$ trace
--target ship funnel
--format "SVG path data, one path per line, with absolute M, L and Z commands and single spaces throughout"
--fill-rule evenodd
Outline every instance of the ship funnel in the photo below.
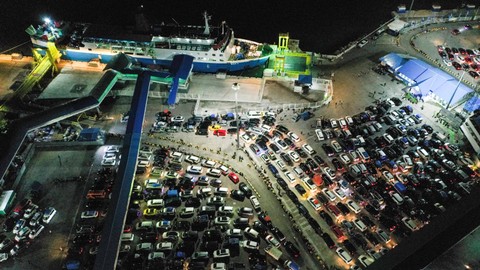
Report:
M 208 15 L 206 11 L 203 14 L 204 19 L 205 23 L 205 29 L 203 33 L 204 35 L 209 36 L 210 34 L 209 21 L 211 17 L 211 16 Z

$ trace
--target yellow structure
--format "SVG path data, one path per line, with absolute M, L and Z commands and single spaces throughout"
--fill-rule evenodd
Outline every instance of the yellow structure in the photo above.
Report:
M 278 48 L 280 52 L 288 51 L 289 37 L 289 33 L 280 33 L 279 36 Z
M 61 54 L 56 47 L 54 43 L 50 42 L 47 45 L 46 55 L 42 56 L 40 52 L 36 50 L 32 50 L 35 61 L 35 65 L 30 73 L 26 77 L 22 83 L 14 93 L 14 95 L 5 103 L 0 107 L 0 111 L 8 111 L 8 104 L 10 100 L 17 99 L 22 99 L 27 93 L 31 91 L 34 86 L 39 84 L 40 81 L 47 72 L 52 68 L 52 75 L 56 72 L 58 72 L 58 68 L 56 64 L 60 58 Z

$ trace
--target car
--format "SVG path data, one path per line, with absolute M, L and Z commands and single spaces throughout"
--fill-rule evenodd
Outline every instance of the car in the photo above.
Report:
M 29 223 L 29 225 L 33 227 L 37 225 L 38 223 L 39 225 L 39 223 L 42 218 L 42 214 L 44 213 L 40 212 L 36 212 L 31 219 Z
M 345 251 L 345 250 L 341 248 L 337 248 L 336 251 L 337 254 L 345 263 L 350 264 L 348 263 L 352 262 L 352 258 L 349 253 Z
M 368 42 L 368 40 L 365 39 L 361 40 L 358 44 L 357 42 L 357 47 L 360 48 L 364 47 Z
M 372 258 L 368 257 L 365 255 L 360 255 L 358 258 L 358 260 L 361 264 L 362 266 L 367 267 L 375 261 Z
M 337 142 L 339 141 L 333 140 L 331 141 L 331 145 L 336 153 L 339 153 L 343 151 L 343 147 Z
M 295 162 L 299 162 L 300 160 L 300 156 L 294 151 L 288 151 L 288 154 L 293 161 Z
M 162 239 L 165 240 L 170 240 L 174 242 L 176 242 L 180 237 L 180 233 L 176 231 L 167 231 L 162 234 Z
M 232 190 L 230 194 L 230 197 L 239 201 L 244 201 L 245 197 L 245 193 L 243 191 L 239 190 Z
M 13 233 L 15 234 L 19 234 L 18 233 L 26 224 L 26 220 L 24 219 L 19 219 L 15 224 L 15 225 L 13 229 Z
M 300 257 L 300 252 L 298 248 L 291 242 L 290 241 L 286 241 L 284 245 L 285 249 L 292 257 L 296 258 Z
M 412 219 L 408 217 L 404 217 L 403 219 L 402 217 L 402 221 L 405 226 L 412 231 L 414 231 L 418 229 L 418 227 L 416 223 Z
M 171 120 L 173 122 L 183 122 L 185 120 L 183 116 L 174 116 L 176 117 L 172 117 Z
M 148 218 L 152 218 L 157 216 L 159 212 L 158 209 L 152 208 L 145 208 L 143 214 L 144 217 Z
M 295 142 L 299 142 L 300 141 L 300 137 L 296 134 L 292 132 L 288 132 L 287 135 L 291 140 Z
M 19 242 L 27 238 L 29 235 L 31 231 L 30 227 L 26 226 L 25 226 L 21 228 L 15 236 L 14 238 L 16 242 Z
M 214 224 L 217 225 L 228 225 L 230 222 L 230 218 L 226 216 L 219 216 L 214 219 Z
M 322 148 L 329 157 L 333 156 L 335 153 L 335 151 L 332 146 L 329 145 L 325 143 L 323 145 L 322 143 Z
M 237 228 L 233 228 L 235 229 L 229 229 L 226 231 L 226 235 L 231 238 L 243 238 L 242 230 Z
M 325 242 L 327 246 L 331 249 L 335 248 L 336 246 L 335 242 L 333 240 L 328 233 L 322 233 L 321 236 L 322 238 Z
M 307 199 L 310 205 L 316 210 L 322 209 L 321 208 L 321 203 L 315 198 L 311 197 Z
M 301 196 L 303 196 L 307 195 L 307 192 L 304 187 L 300 184 L 296 184 L 294 187 Z
M 252 190 L 246 183 L 242 182 L 239 185 L 239 190 L 240 190 L 244 193 L 247 198 L 250 198 L 253 194 Z
M 274 236 L 269 234 L 265 238 L 266 242 L 276 247 L 279 247 L 281 245 L 280 241 L 275 238 Z
M 225 203 L 225 199 L 223 197 L 217 196 L 212 197 L 208 198 L 206 205 L 207 204 L 208 205 L 219 206 L 223 206 Z
M 249 240 L 242 240 L 244 241 L 240 241 L 240 246 L 246 248 L 244 249 L 258 250 L 260 245 L 259 244 L 258 242 Z
M 240 135 L 241 139 L 245 141 L 247 143 L 248 143 L 252 142 L 252 140 L 250 136 L 246 133 L 243 133 L 241 136 Z
M 25 211 L 23 217 L 24 219 L 28 219 L 32 217 L 37 211 L 38 207 L 39 206 L 32 203 L 28 207 Z
M 319 212 L 320 217 L 322 217 L 322 219 L 326 222 L 328 226 L 332 226 L 334 223 L 332 217 L 327 213 L 322 210 L 320 211 Z
M 47 207 L 44 211 L 43 214 L 43 219 L 42 217 L 43 223 L 49 224 L 55 215 L 56 215 L 57 211 L 55 208 L 51 207 Z
M 235 184 L 236 184 L 240 181 L 238 176 L 234 172 L 230 172 L 228 175 L 228 178 Z
M 230 250 L 228 249 L 218 249 L 213 252 L 213 258 L 216 259 L 222 258 L 226 258 L 230 257 Z
M 185 161 L 191 164 L 197 164 L 202 160 L 198 157 L 193 155 L 188 155 L 187 157 L 186 155 Z

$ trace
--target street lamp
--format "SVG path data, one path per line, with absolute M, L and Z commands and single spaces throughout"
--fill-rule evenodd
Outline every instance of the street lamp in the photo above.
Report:
M 232 88 L 235 94 L 235 112 L 237 131 L 237 149 L 241 148 L 240 147 L 239 140 L 239 133 L 240 129 L 239 124 L 238 105 L 238 90 L 240 89 L 240 85 L 236 82 L 232 84 Z
M 451 97 L 446 107 L 446 110 L 448 110 L 451 103 L 457 91 L 464 76 L 467 71 L 467 69 L 463 69 L 463 72 L 459 80 Z

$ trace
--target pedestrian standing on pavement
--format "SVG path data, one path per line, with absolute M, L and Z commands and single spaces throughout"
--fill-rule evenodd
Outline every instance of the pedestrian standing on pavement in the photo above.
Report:
M 335 102 L 335 107 L 337 107 L 337 102 Z

